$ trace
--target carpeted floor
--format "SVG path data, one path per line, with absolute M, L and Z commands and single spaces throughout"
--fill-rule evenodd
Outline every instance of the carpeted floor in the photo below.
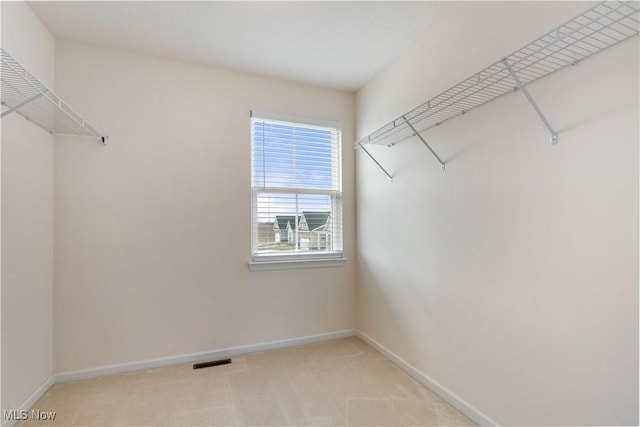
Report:
M 347 425 L 352 426 L 468 426 L 474 424 L 445 402 L 401 371 L 360 339 L 354 337 L 324 343 L 234 357 L 232 364 L 193 370 L 190 363 L 140 372 L 54 385 L 32 409 L 36 411 L 55 411 L 54 422 L 31 419 L 18 423 L 19 427 L 52 425 L 77 426 L 117 425 L 122 426 L 294 426 L 318 425 L 323 426 Z

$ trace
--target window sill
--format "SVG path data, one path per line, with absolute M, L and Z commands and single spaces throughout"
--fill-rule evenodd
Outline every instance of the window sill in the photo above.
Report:
M 272 261 L 274 260 L 265 261 L 249 261 L 249 271 L 267 271 L 289 269 L 317 268 L 324 267 L 338 267 L 343 266 L 347 259 L 345 258 L 319 258 L 315 259 L 282 260 Z

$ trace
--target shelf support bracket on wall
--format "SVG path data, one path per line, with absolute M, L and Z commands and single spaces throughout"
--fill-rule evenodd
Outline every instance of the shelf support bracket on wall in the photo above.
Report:
M 413 132 L 429 150 L 436 159 L 437 159 L 441 166 L 441 170 L 444 171 L 445 169 L 445 164 L 429 145 L 406 117 L 407 116 L 403 115 L 402 118 Z
M 357 145 L 368 155 L 383 172 L 388 176 L 391 181 L 393 181 L 393 177 L 373 156 L 362 144 L 360 141 L 357 141 Z
M 41 93 L 38 93 L 38 94 L 13 107 L 12 107 L 5 111 L 1 113 L 0 118 L 5 116 L 22 107 L 39 98 L 45 94 Z M 4 102 L 1 104 L 6 105 Z
M 520 79 L 512 68 L 510 64 L 506 58 L 503 58 L 501 61 L 517 85 L 519 90 L 523 93 L 544 124 L 547 128 L 551 135 L 550 139 L 550 143 L 553 144 L 557 143 L 558 139 L 558 135 L 552 126 L 546 118 L 528 91 Z

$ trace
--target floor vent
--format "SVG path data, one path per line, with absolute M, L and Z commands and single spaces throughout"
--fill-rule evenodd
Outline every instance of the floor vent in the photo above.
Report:
M 225 359 L 210 361 L 206 362 L 196 363 L 193 365 L 193 369 L 199 369 L 204 368 L 221 365 L 229 364 L 233 363 L 232 362 L 230 358 L 229 359 Z

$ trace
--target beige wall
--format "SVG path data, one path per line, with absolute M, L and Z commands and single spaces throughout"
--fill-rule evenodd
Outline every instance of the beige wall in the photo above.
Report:
M 56 89 L 110 139 L 106 146 L 72 137 L 55 137 L 55 372 L 62 372 L 300 337 L 355 328 L 354 215 L 353 148 L 353 94 L 317 88 L 80 44 L 58 42 L 56 50 Z M 249 113 L 252 109 L 342 122 L 344 146 L 345 255 L 349 259 L 344 267 L 262 272 L 248 272 L 251 247 L 250 136 Z
M 2 282 L 1 291 L 2 297 L 1 318 L 2 364 L 1 369 L 2 409 L 16 409 L 53 375 L 53 368 L 53 136 L 14 113 L 2 118 L 1 168 L 2 230 L 1 244 Z M 21 2 L 2 2 L 2 47 L 45 84 L 52 86 L 54 78 L 54 39 L 26 4 Z
M 358 255 L 357 323 L 360 330 L 485 415 L 503 425 L 621 425 L 638 423 L 638 41 L 637 37 L 529 86 L 532 94 L 559 133 L 559 144 L 550 147 L 546 130 L 521 93 L 510 94 L 424 134 L 448 166 L 445 173 L 422 144 L 415 137 L 390 148 L 379 146 L 370 149 L 395 175 L 393 183 L 362 153 L 357 154 Z M 584 9 L 581 3 L 461 3 L 427 32 L 418 44 L 362 89 L 356 97 L 357 135 L 362 136 L 499 59 Z

